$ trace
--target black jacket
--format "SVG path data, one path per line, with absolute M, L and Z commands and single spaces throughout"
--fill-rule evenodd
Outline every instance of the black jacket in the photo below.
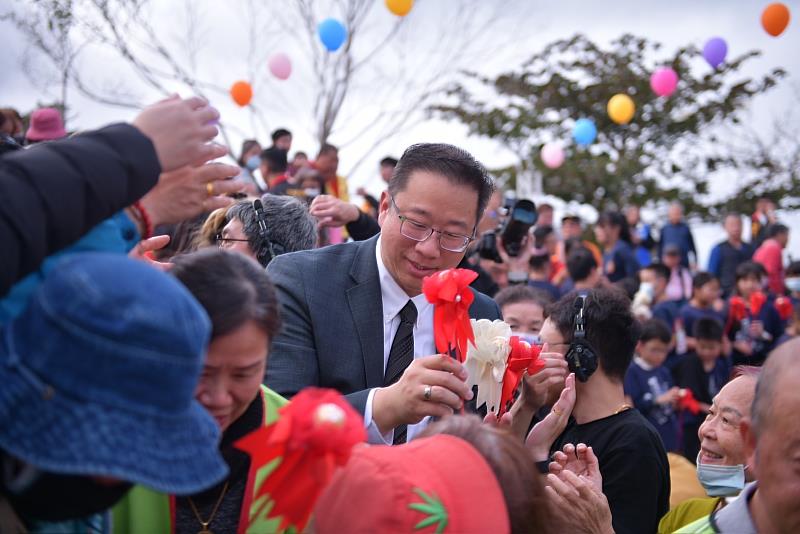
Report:
M 134 127 L 127 124 L 117 124 L 69 139 L 40 144 L 25 150 L 19 150 L 0 156 L 0 244 L 3 258 L 0 269 L 0 296 L 5 295 L 12 285 L 37 268 L 46 257 L 76 241 L 96 225 L 137 200 L 156 184 L 161 170 L 152 142 Z

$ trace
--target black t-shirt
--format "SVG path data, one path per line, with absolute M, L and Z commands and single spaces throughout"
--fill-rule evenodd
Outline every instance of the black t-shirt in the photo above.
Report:
M 656 533 L 659 520 L 669 509 L 670 484 L 668 460 L 660 436 L 647 420 L 636 409 L 629 409 L 619 413 L 581 425 L 571 419 L 563 433 L 556 440 L 550 452 L 561 450 L 567 443 L 584 443 L 591 447 L 598 458 L 603 481 L 603 491 L 611 508 L 613 526 L 616 534 Z

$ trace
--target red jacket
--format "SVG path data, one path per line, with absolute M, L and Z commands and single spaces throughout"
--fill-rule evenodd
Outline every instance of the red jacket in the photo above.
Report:
M 756 251 L 753 256 L 753 260 L 763 265 L 767 271 L 768 277 L 768 286 L 770 291 L 777 295 L 781 295 L 785 293 L 784 276 L 784 271 L 782 253 L 782 246 L 774 239 L 767 239 Z

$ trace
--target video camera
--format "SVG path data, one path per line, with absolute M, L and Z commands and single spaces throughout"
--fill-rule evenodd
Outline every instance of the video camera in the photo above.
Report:
M 504 211 L 508 214 L 495 230 L 487 232 L 481 236 L 477 251 L 480 258 L 492 260 L 497 263 L 503 263 L 497 247 L 497 235 L 500 235 L 506 253 L 512 257 L 518 256 L 522 249 L 523 243 L 531 228 L 537 223 L 538 215 L 534 202 L 524 199 L 506 198 L 504 205 Z

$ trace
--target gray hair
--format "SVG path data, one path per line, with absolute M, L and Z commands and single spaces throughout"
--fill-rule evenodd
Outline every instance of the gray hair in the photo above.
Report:
M 310 215 L 306 206 L 295 197 L 266 194 L 261 199 L 264 209 L 269 239 L 273 244 L 273 248 L 276 254 L 292 252 L 314 248 L 317 237 L 316 220 Z M 251 249 L 263 266 L 267 265 L 271 259 L 268 242 L 260 236 L 257 218 L 251 200 L 243 200 L 232 206 L 227 213 L 227 220 L 238 219 L 242 224 L 244 233 L 247 237 Z
M 775 405 L 779 379 L 791 373 L 797 373 L 794 362 L 796 356 L 800 350 L 800 338 L 794 338 L 782 344 L 770 353 L 765 362 L 759 375 L 751 411 L 751 424 L 757 437 L 769 426 L 769 415 Z M 794 376 L 789 380 L 795 380 Z

